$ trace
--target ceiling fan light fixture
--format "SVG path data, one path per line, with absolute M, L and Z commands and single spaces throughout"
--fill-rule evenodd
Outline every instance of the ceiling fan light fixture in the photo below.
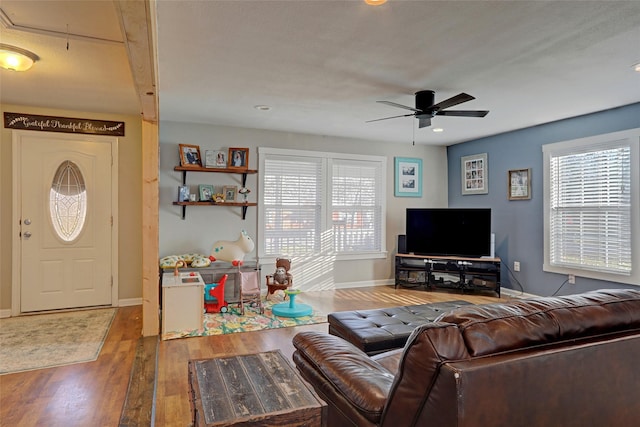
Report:
M 34 63 L 39 59 L 38 56 L 31 52 L 17 47 L 5 44 L 0 44 L 0 67 L 8 70 L 17 71 L 26 71 L 31 68 Z
M 383 4 L 386 3 L 387 0 L 364 0 L 365 3 L 372 6 L 378 6 Z

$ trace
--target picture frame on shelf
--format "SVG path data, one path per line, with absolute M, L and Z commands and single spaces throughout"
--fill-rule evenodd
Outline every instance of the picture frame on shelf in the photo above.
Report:
M 189 186 L 178 186 L 178 202 L 186 202 L 190 201 L 190 191 Z
M 462 195 L 488 194 L 488 172 L 487 153 L 483 153 L 479 154 L 461 157 L 461 185 Z
M 212 198 L 214 194 L 214 189 L 213 185 L 205 184 L 201 184 L 198 186 L 199 192 L 199 200 L 202 202 L 210 202 L 213 200 Z
M 531 197 L 531 171 L 530 167 L 525 169 L 516 169 L 508 171 L 508 200 L 529 200 Z
M 245 148 L 231 147 L 228 151 L 228 157 L 227 168 L 230 169 L 243 170 L 248 168 L 249 162 L 249 149 Z
M 214 150 L 205 150 L 204 161 L 204 167 L 207 168 L 212 168 L 216 167 L 215 164 L 215 157 L 216 151 Z
M 218 150 L 216 151 L 215 152 L 215 166 L 213 167 L 220 168 L 226 168 L 227 166 L 227 153 L 224 151 Z
M 186 167 L 202 167 L 202 161 L 200 153 L 200 147 L 196 145 L 184 144 L 179 144 L 179 149 L 181 166 Z
M 397 197 L 422 197 L 422 159 L 416 158 L 395 157 L 395 190 L 394 195 Z
M 237 193 L 238 189 L 237 186 L 224 186 L 223 188 L 224 200 L 226 202 L 236 202 L 237 200 Z

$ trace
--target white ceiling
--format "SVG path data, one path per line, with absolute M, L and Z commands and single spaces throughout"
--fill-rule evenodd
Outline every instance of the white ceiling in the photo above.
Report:
M 366 6 L 362 0 L 326 1 L 232 1 L 158 0 L 148 9 L 157 11 L 157 61 L 159 120 L 205 123 L 387 141 L 446 145 L 624 105 L 640 102 L 640 73 L 634 72 L 631 65 L 640 62 L 640 1 L 425 1 L 391 0 L 379 7 Z M 0 42 L 34 51 L 41 59 L 27 74 L 0 70 L 1 102 L 85 111 L 140 114 L 144 108 L 136 81 L 136 66 L 129 66 L 126 39 L 135 44 L 137 33 L 121 23 L 128 0 L 107 1 L 1 0 Z M 435 117 L 432 126 L 446 129 L 438 135 L 429 128 L 419 129 L 413 117 L 364 123 L 369 120 L 409 113 L 374 101 L 383 100 L 414 106 L 413 92 L 425 89 L 436 90 L 436 103 L 464 91 L 477 99 L 450 109 L 490 109 L 486 118 Z M 252 108 L 256 105 L 268 105 L 273 109 L 266 112 Z

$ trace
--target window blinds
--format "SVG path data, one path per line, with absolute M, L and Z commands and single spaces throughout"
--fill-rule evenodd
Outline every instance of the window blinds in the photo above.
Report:
M 381 245 L 380 232 L 381 228 L 382 196 L 379 191 L 382 177 L 381 163 L 377 162 L 349 160 L 339 160 L 332 161 L 331 212 L 335 252 L 364 251 L 381 251 Z
M 384 174 L 386 169 L 384 159 L 344 154 L 328 153 L 298 152 L 288 149 L 286 154 L 264 151 L 263 180 L 264 243 L 263 256 L 279 256 L 286 254 L 299 256 L 325 254 L 329 252 L 340 254 L 366 254 L 383 251 L 384 233 Z
M 631 271 L 631 154 L 630 145 L 616 146 L 610 145 L 593 148 L 586 152 L 550 154 L 550 210 L 549 214 L 550 234 L 550 261 L 552 265 L 629 275 Z
M 265 255 L 275 255 L 288 254 L 307 255 L 319 251 L 321 228 L 321 208 L 323 196 L 322 159 L 286 156 L 270 156 L 265 159 L 263 177 L 264 181 Z

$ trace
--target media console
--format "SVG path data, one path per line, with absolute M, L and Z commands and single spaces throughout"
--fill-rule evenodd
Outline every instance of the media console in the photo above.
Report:
M 430 289 L 439 288 L 458 289 L 462 291 L 469 290 L 484 290 L 495 291 L 500 298 L 500 278 L 501 262 L 500 258 L 476 258 L 441 256 L 425 256 L 409 254 L 396 254 L 395 259 L 395 287 L 400 286 L 414 287 L 423 286 Z

